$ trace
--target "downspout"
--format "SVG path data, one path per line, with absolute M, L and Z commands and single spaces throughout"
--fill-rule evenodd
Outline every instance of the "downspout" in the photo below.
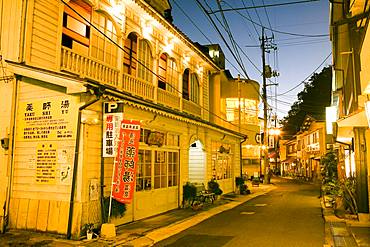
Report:
M 101 162 L 100 181 L 100 195 L 101 199 L 100 200 L 101 204 L 101 208 L 102 222 L 105 223 L 107 222 L 105 217 L 105 213 L 104 194 L 104 186 L 105 188 L 104 179 L 104 166 L 105 166 L 103 154 L 101 154 Z M 103 108 L 102 115 L 102 119 L 104 119 L 104 101 L 102 104 L 102 110 Z M 102 123 L 101 130 L 102 135 L 104 132 L 104 127 Z M 104 146 L 103 142 L 101 142 L 101 150 L 103 150 L 103 146 Z
M 240 142 L 240 177 L 243 178 L 243 172 L 242 168 L 243 166 L 242 151 L 242 143 L 244 143 L 248 138 L 248 136 L 244 136 L 242 140 Z
M 70 199 L 70 207 L 68 221 L 67 235 L 67 239 L 71 239 L 72 222 L 74 205 L 74 197 L 76 184 L 78 163 L 80 143 L 81 128 L 81 124 L 82 110 L 83 110 L 89 106 L 100 100 L 102 93 L 103 92 L 99 91 L 98 92 L 94 90 L 94 94 L 96 95 L 96 98 L 85 104 L 80 107 L 79 108 L 77 124 L 76 138 L 75 147 L 74 166 L 73 168 L 72 181 Z

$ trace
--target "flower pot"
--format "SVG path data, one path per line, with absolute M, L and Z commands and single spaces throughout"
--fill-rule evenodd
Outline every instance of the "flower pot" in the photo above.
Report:
M 87 240 L 92 240 L 93 236 L 93 232 L 87 232 Z

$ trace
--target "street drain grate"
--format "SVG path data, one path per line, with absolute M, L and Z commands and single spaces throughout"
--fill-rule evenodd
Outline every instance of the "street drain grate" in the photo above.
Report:
M 252 215 L 256 213 L 254 212 L 242 212 L 239 214 L 246 215 Z

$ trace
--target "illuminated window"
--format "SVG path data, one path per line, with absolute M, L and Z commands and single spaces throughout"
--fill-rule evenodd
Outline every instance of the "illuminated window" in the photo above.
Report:
M 212 150 L 212 174 L 213 178 L 218 179 L 216 180 L 228 179 L 232 177 L 231 170 L 231 163 L 232 157 L 231 150 L 231 146 L 228 144 L 217 142 L 212 142 L 211 146 Z
M 177 92 L 178 90 L 179 73 L 178 73 L 176 61 L 173 59 L 169 59 L 168 64 L 168 84 L 170 84 L 167 89 L 170 92 Z
M 91 7 L 82 1 L 76 0 L 72 0 L 67 4 L 71 7 L 65 6 L 63 16 L 62 45 L 82 54 L 88 55 L 88 50 L 90 43 L 90 26 L 83 18 L 90 22 L 91 18 Z M 79 15 L 74 12 L 74 10 L 78 12 Z M 81 19 L 80 15 L 83 17 Z
M 178 184 L 178 165 L 179 163 L 178 152 L 168 152 L 168 187 L 177 186 Z
M 154 170 L 154 189 L 163 188 L 167 187 L 167 183 L 168 179 L 167 174 L 167 161 L 166 156 L 167 152 L 165 151 L 155 151 Z
M 117 35 L 116 30 L 111 20 L 106 16 L 97 12 L 93 12 L 93 24 L 101 31 L 99 32 L 94 30 L 92 34 L 91 55 L 95 58 L 115 67 L 117 66 L 117 50 L 118 52 L 117 46 L 112 42 L 117 43 Z M 105 36 L 102 34 L 104 32 Z M 109 40 L 110 38 L 113 42 Z
M 239 115 L 240 117 L 240 123 L 243 124 L 258 124 L 258 103 L 256 100 L 252 100 L 243 98 L 240 99 L 240 104 L 238 98 L 227 98 L 226 101 L 226 113 L 227 121 L 238 123 L 239 121 Z M 239 109 L 239 105 L 240 107 L 240 112 Z
M 151 83 L 152 82 L 153 74 L 152 70 L 153 64 L 152 54 L 148 42 L 145 40 L 141 40 L 139 43 L 139 59 L 138 59 L 140 63 L 138 65 L 138 76 L 139 78 Z
M 123 72 L 135 76 L 137 63 L 136 58 L 137 60 L 137 35 L 133 33 L 130 33 L 125 41 L 124 50 L 123 70 Z
M 136 189 L 137 191 L 146 190 L 150 190 L 152 187 L 152 181 L 151 172 L 152 160 L 151 151 L 147 150 L 139 150 L 138 157 L 138 163 Z

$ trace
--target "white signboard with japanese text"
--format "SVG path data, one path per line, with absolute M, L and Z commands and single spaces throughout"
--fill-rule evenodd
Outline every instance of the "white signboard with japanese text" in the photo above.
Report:
M 119 140 L 120 124 L 123 119 L 123 102 L 104 102 L 104 112 L 103 123 L 104 127 L 103 136 L 103 157 L 115 157 L 117 153 L 118 141 Z
M 76 100 L 70 96 L 52 97 L 49 98 L 25 101 L 20 101 L 18 111 L 19 120 L 17 123 L 18 128 L 17 135 L 17 140 L 24 141 L 41 141 L 70 140 L 75 138 L 78 107 Z

